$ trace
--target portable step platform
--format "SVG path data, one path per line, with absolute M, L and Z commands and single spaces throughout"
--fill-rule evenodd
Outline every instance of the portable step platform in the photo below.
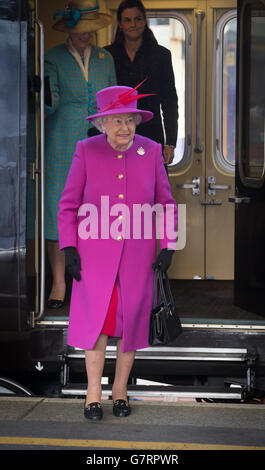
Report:
M 205 364 L 210 364 L 212 368 L 221 366 L 224 371 L 227 367 L 227 376 L 221 385 L 214 384 L 210 385 L 187 384 L 176 385 L 160 383 L 158 385 L 154 382 L 146 385 L 136 377 L 133 377 L 132 383 L 128 385 L 128 397 L 153 397 L 184 398 L 224 400 L 236 400 L 243 401 L 246 397 L 254 389 L 255 381 L 255 373 L 254 369 L 255 361 L 255 355 L 249 353 L 247 349 L 243 348 L 208 348 L 164 347 L 152 347 L 136 351 L 135 363 L 138 364 L 142 361 L 146 361 L 150 363 L 159 361 L 163 370 L 170 360 L 171 366 L 174 360 L 176 364 L 188 369 L 191 365 L 197 369 L 199 375 L 199 368 L 204 367 Z M 70 381 L 71 371 L 79 362 L 79 366 L 83 368 L 83 376 L 86 381 L 85 365 L 85 351 L 77 348 L 69 348 L 65 356 L 65 360 L 62 368 L 61 379 L 62 388 L 60 393 L 64 396 L 75 397 L 85 396 L 88 384 Z M 243 379 L 238 381 L 228 379 L 230 370 L 229 365 L 240 366 L 244 372 L 245 375 Z M 108 344 L 106 352 L 106 361 L 114 361 L 116 357 L 116 347 Z M 111 397 L 111 384 L 102 384 L 102 395 L 106 397 Z

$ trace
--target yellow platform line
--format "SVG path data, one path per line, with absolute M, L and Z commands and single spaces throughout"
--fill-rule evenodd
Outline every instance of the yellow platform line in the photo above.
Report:
M 265 447 L 253 446 L 227 445 L 191 443 L 159 442 L 137 441 L 122 441 L 100 440 L 73 439 L 51 438 L 19 437 L 4 437 L 0 437 L 0 445 L 7 444 L 5 445 L 46 446 L 89 448 L 123 449 L 160 450 L 265 450 Z

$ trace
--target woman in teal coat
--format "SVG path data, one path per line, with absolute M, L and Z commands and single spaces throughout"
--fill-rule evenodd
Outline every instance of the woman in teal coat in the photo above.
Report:
M 46 212 L 45 229 L 45 237 L 47 241 L 47 250 L 53 277 L 53 283 L 48 302 L 48 307 L 56 309 L 63 305 L 65 293 L 65 275 L 64 254 L 58 250 L 58 239 L 57 220 L 58 204 L 71 165 L 72 159 L 77 142 L 88 137 L 92 125 L 84 119 L 97 111 L 96 98 L 96 93 L 103 88 L 117 84 L 112 56 L 106 50 L 91 44 L 94 31 L 110 24 L 113 20 L 111 16 L 98 12 L 98 1 L 84 0 L 69 3 L 67 10 L 58 12 L 56 16 L 62 18 L 52 27 L 57 30 L 69 33 L 66 43 L 57 46 L 47 51 L 45 59 L 45 75 L 49 77 L 50 91 L 50 96 L 46 96 L 45 149 L 46 160 L 45 165 Z

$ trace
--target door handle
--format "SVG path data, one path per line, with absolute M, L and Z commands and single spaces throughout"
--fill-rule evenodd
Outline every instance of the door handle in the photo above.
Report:
M 216 178 L 213 176 L 209 176 L 208 179 L 208 195 L 213 196 L 217 195 L 216 194 L 216 190 L 227 190 L 231 189 L 231 187 L 230 185 L 226 185 L 216 184 Z
M 242 203 L 249 204 L 251 202 L 251 198 L 249 197 L 243 197 L 233 196 L 229 196 L 228 201 L 236 204 L 240 204 Z
M 227 190 L 231 188 L 231 186 L 229 185 L 225 185 L 215 184 L 217 185 L 213 184 L 209 184 L 209 189 L 218 190 Z
M 200 205 L 207 206 L 220 206 L 222 205 L 222 201 L 214 201 L 216 200 L 212 201 L 212 200 L 210 201 L 204 201 L 200 202 Z
M 200 177 L 194 176 L 196 177 L 192 177 L 192 183 L 176 184 L 176 187 L 180 189 L 192 189 L 192 195 L 196 196 L 200 195 Z

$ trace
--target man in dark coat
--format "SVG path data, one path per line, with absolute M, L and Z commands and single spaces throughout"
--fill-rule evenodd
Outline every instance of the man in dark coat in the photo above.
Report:
M 144 81 L 141 86 L 141 93 L 154 93 L 154 95 L 145 98 L 139 102 L 139 106 L 154 113 L 154 117 L 151 122 L 137 127 L 137 133 L 163 144 L 164 161 L 167 165 L 172 162 L 174 155 L 174 149 L 176 145 L 178 125 L 178 100 L 175 85 L 170 51 L 164 47 L 159 45 L 152 32 L 147 26 L 146 13 L 144 7 L 140 1 L 130 0 L 125 0 L 120 5 L 117 12 L 118 28 L 114 42 L 110 45 L 105 47 L 112 55 L 114 60 L 118 85 L 137 86 L 140 82 Z

